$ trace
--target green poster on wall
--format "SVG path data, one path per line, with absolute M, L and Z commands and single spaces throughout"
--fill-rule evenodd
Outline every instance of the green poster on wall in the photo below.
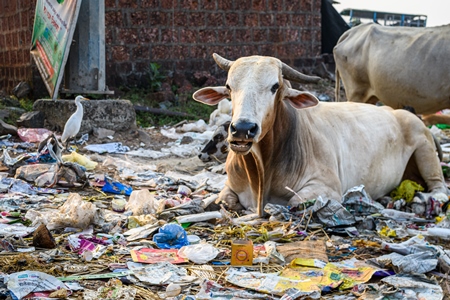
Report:
M 63 76 L 64 67 L 67 60 L 72 39 L 80 7 L 81 0 L 37 0 L 35 16 L 32 39 L 31 54 L 43 79 L 50 96 L 55 100 L 58 94 L 58 90 Z

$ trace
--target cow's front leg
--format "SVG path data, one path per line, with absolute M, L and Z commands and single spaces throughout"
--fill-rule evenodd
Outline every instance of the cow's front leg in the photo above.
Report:
M 225 203 L 225 204 L 229 209 L 237 211 L 239 210 L 243 210 L 245 208 L 240 204 L 238 195 L 227 186 L 226 185 L 219 194 L 218 201 L 219 202 Z
M 334 199 L 340 201 L 341 199 L 341 192 L 337 191 L 330 187 L 326 186 L 322 183 L 312 184 L 304 187 L 299 191 L 291 197 L 288 203 L 288 206 L 293 207 L 302 207 L 302 203 L 307 202 L 305 201 L 316 199 L 320 196 L 324 198 L 330 199 Z

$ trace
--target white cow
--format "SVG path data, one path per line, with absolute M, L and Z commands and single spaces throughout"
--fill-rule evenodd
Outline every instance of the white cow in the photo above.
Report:
M 418 114 L 431 114 L 450 107 L 450 64 L 448 63 L 450 50 L 450 25 L 435 27 L 418 28 L 412 27 L 389 27 L 371 23 L 354 27 L 344 33 L 340 38 L 333 52 L 336 65 L 336 101 L 339 101 L 340 79 L 342 79 L 348 101 L 374 104 L 379 101 L 394 108 L 413 107 Z
M 329 103 L 319 102 L 312 94 L 292 89 L 287 80 L 302 82 L 315 82 L 320 78 L 307 76 L 294 70 L 276 58 L 260 56 L 243 57 L 231 62 L 214 53 L 213 58 L 222 69 L 229 71 L 226 86 L 202 88 L 193 94 L 194 99 L 213 106 L 226 97 L 232 100 L 232 117 L 228 138 L 231 151 L 226 160 L 227 184 L 218 197 L 234 208 L 254 209 L 262 216 L 264 206 L 267 202 L 295 206 L 301 202 L 286 186 L 296 191 L 303 200 L 315 199 L 319 196 L 340 200 L 342 195 L 348 189 L 364 183 L 367 192 L 375 199 L 384 196 L 400 184 L 403 178 L 410 178 L 414 175 L 421 177 L 429 190 L 438 197 L 447 199 L 447 189 L 436 153 L 431 133 L 417 117 L 408 111 L 351 102 Z

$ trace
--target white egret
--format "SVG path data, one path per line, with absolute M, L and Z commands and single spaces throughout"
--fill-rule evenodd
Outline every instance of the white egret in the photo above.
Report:
M 70 139 L 75 138 L 75 137 L 78 133 L 80 129 L 83 116 L 84 113 L 82 104 L 79 102 L 82 100 L 90 100 L 79 95 L 75 98 L 75 102 L 77 107 L 76 111 L 70 117 L 65 124 L 63 133 L 61 137 L 61 142 L 66 145 L 65 146 L 66 150 Z

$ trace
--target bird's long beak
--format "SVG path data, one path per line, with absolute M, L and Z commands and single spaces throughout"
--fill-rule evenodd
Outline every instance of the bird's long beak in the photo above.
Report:
M 90 100 L 90 99 L 83 97 L 83 100 Z

